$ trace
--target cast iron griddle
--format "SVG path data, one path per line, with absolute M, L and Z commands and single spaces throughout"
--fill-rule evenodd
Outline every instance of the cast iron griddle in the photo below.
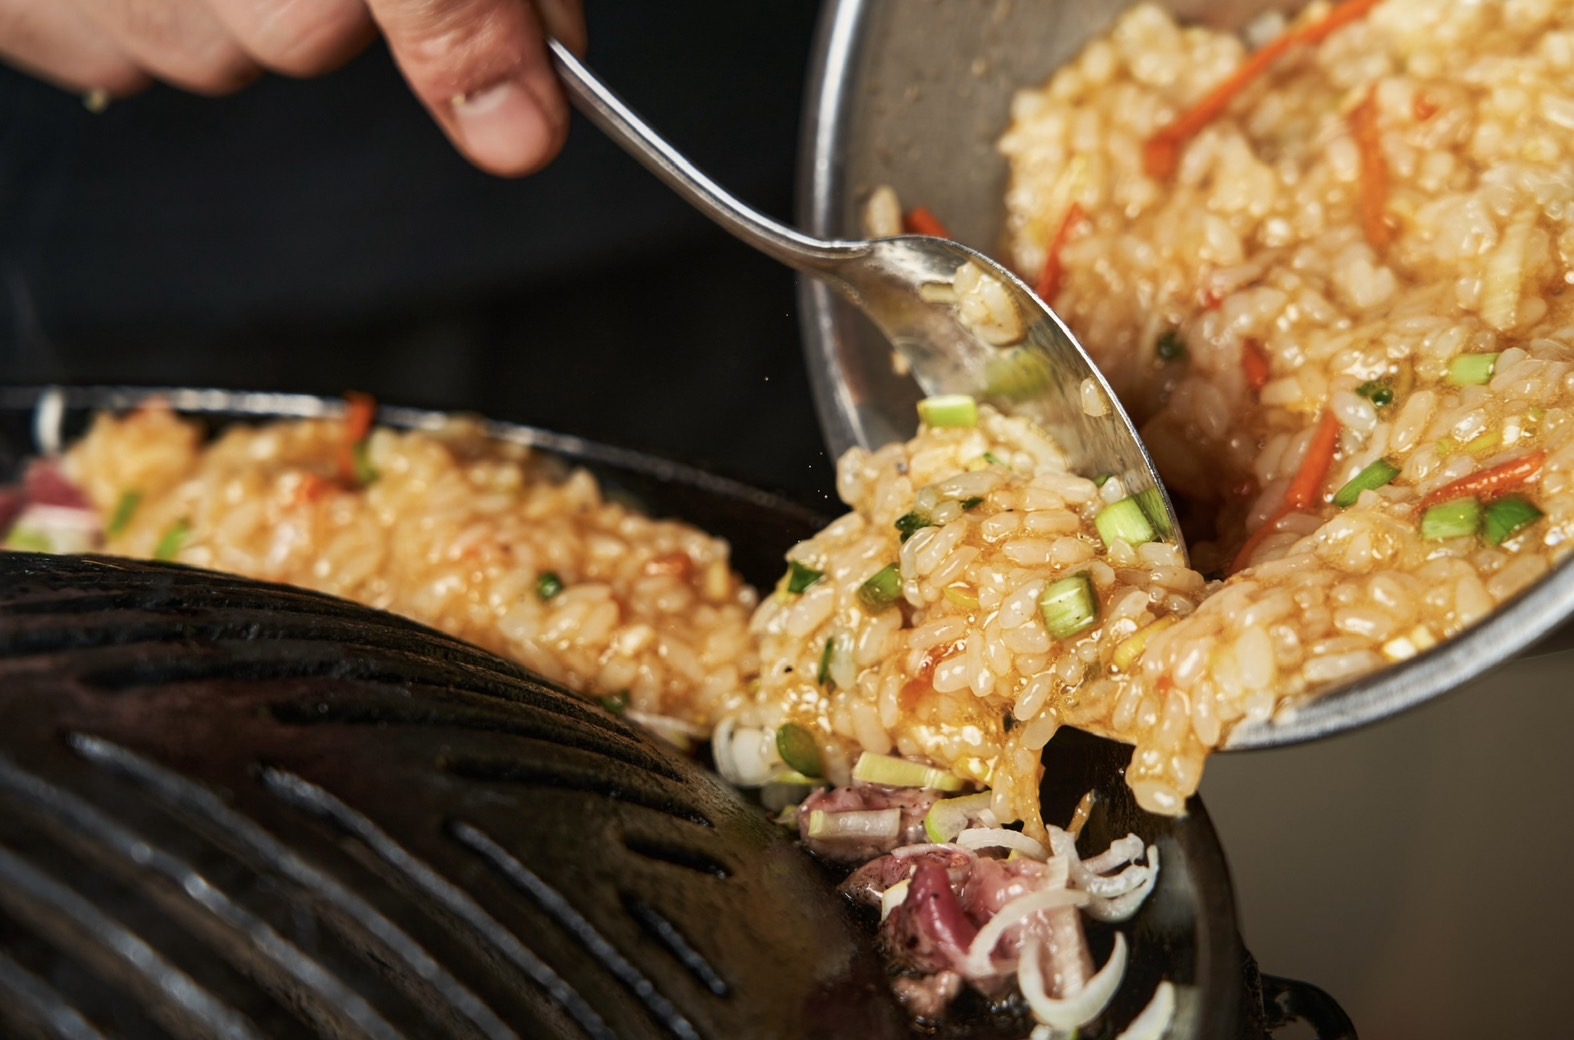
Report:
M 869 944 L 811 860 L 712 776 L 615 717 L 491 656 L 409 622 L 306 592 L 152 563 L 0 553 L 0 1033 L 6 1036 L 247 1037 L 897 1037 L 908 1031 Z

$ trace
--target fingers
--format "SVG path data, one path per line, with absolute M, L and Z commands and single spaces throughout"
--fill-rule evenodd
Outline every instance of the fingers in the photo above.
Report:
M 584 36 L 577 2 L 546 4 L 541 16 L 524 0 L 370 0 L 371 9 L 411 87 L 459 149 L 481 168 L 502 175 L 516 176 L 537 170 L 559 152 L 568 131 L 568 107 L 546 52 L 541 18 L 549 7 L 553 28 Z
M 254 79 L 261 71 L 202 0 L 68 0 L 79 5 L 82 12 L 138 65 L 156 77 L 199 94 L 223 94 L 237 89 Z
M 214 14 L 238 45 L 260 65 L 283 74 L 305 77 L 332 71 L 360 50 L 374 37 L 375 29 L 364 0 L 209 0 Z
M 148 79 L 133 60 L 70 0 L 40 3 L 35 0 L 0 0 L 0 57 L 72 92 L 85 93 L 102 90 L 113 96 L 127 95 L 147 85 Z

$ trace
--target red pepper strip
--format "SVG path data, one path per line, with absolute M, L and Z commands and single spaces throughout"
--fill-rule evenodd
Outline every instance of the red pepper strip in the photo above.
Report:
M 1085 218 L 1085 213 L 1080 204 L 1073 202 L 1069 208 L 1047 251 L 1044 265 L 1034 287 L 1035 293 L 1047 304 L 1052 303 L 1054 296 L 1058 293 L 1064 272 L 1062 257 L 1063 251 Z
M 357 483 L 357 469 L 354 455 L 356 446 L 368 436 L 372 427 L 376 410 L 376 400 L 368 394 L 352 391 L 345 394 L 346 408 L 344 419 L 344 429 L 338 458 L 340 475 L 345 483 L 353 485 Z
M 1242 365 L 1247 384 L 1253 393 L 1259 393 L 1271 378 L 1271 362 L 1262 344 L 1253 339 L 1246 339 L 1242 347 Z
M 1389 176 L 1388 165 L 1382 149 L 1380 129 L 1378 125 L 1377 91 L 1375 83 L 1361 103 L 1349 113 L 1348 122 L 1359 149 L 1361 176 L 1359 188 L 1359 199 L 1364 236 L 1374 249 L 1384 250 L 1391 242 L 1392 230 L 1386 219 Z
M 1204 127 L 1219 115 L 1259 76 L 1284 54 L 1300 45 L 1316 45 L 1337 30 L 1363 17 L 1380 0 L 1346 0 L 1317 23 L 1287 31 L 1249 56 L 1243 64 L 1192 108 L 1152 136 L 1144 145 L 1144 167 L 1149 176 L 1163 181 L 1173 175 L 1181 148 Z
M 1322 491 L 1333 462 L 1337 446 L 1339 423 L 1332 411 L 1327 409 L 1323 415 L 1316 432 L 1299 469 L 1287 488 L 1282 505 L 1267 521 L 1252 534 L 1234 559 L 1231 568 L 1232 573 L 1248 565 L 1263 541 L 1276 530 L 1282 520 L 1293 513 L 1310 511 L 1321 503 Z
M 924 207 L 917 207 L 905 214 L 903 220 L 905 233 L 945 238 L 952 237 L 947 229 L 931 211 Z
M 1538 450 L 1527 455 L 1463 477 L 1437 488 L 1422 499 L 1419 507 L 1424 510 L 1440 503 L 1468 497 L 1487 499 L 1499 497 L 1522 486 L 1538 477 L 1547 457 L 1546 450 Z

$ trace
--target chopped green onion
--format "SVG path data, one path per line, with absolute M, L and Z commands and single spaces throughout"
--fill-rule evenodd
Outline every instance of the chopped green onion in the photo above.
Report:
M 1482 510 L 1480 502 L 1474 498 L 1461 498 L 1434 506 L 1426 510 L 1421 519 L 1420 530 L 1423 538 L 1430 540 L 1443 540 L 1475 534 L 1481 526 Z
M 917 406 L 920 419 L 924 424 L 932 428 L 976 427 L 978 420 L 978 405 L 973 397 L 963 394 L 947 394 L 929 397 L 919 401 Z
M 1086 572 L 1080 572 L 1047 585 L 1041 593 L 1039 599 L 1040 611 L 1050 636 L 1058 641 L 1088 630 L 1096 623 L 1098 615 L 1098 602 L 1091 579 Z
M 1135 500 L 1155 533 L 1155 537 L 1169 539 L 1173 534 L 1169 511 L 1166 506 L 1161 489 L 1157 486 L 1151 486 L 1135 495 Z
M 880 754 L 864 751 L 854 765 L 851 776 L 854 781 L 898 787 L 920 787 L 952 792 L 963 790 L 966 785 L 962 779 L 947 771 L 923 763 L 885 754 Z
M 1483 456 L 1496 450 L 1502 443 L 1502 432 L 1498 430 L 1489 430 L 1479 435 L 1463 446 L 1462 450 L 1477 457 Z
M 824 840 L 847 839 L 860 841 L 869 840 L 885 840 L 897 838 L 901 831 L 901 809 L 894 807 L 878 810 L 853 810 L 838 812 L 829 812 L 817 809 L 810 811 L 807 837 Z
M 369 438 L 355 442 L 351 449 L 351 454 L 355 480 L 359 486 L 364 487 L 374 483 L 381 475 L 369 458 Z
M 1095 525 L 1106 546 L 1112 546 L 1118 539 L 1134 546 L 1154 541 L 1157 535 L 1136 497 L 1126 497 L 1102 508 L 1095 517 Z
M 1356 393 L 1365 398 L 1378 407 L 1384 407 L 1393 403 L 1394 397 L 1394 392 L 1389 380 L 1385 379 L 1369 381 L 1356 388 Z
M 830 669 L 834 646 L 834 638 L 827 638 L 823 647 L 817 670 L 817 683 L 822 686 L 830 684 Z
M 789 571 L 787 579 L 787 592 L 796 595 L 801 594 L 824 578 L 824 572 L 804 565 L 795 560 L 789 559 Z
M 115 537 L 122 533 L 129 524 L 140 504 L 142 497 L 140 492 L 133 490 L 128 490 L 121 495 L 105 531 L 107 537 Z
M 901 576 L 899 566 L 894 563 L 888 565 L 865 581 L 856 592 L 859 602 L 872 612 L 878 613 L 895 604 L 901 597 Z
M 960 504 L 963 511 L 971 511 L 980 505 L 984 502 L 984 498 L 979 496 L 976 496 L 961 500 Z
M 1037 395 L 1051 385 L 1051 373 L 1046 359 L 1031 349 L 1019 347 L 1006 354 L 992 357 L 986 362 L 983 371 L 984 391 L 989 397 L 1017 401 Z
M 1347 508 L 1355 504 L 1363 491 L 1376 489 L 1392 482 L 1400 474 L 1400 469 L 1385 458 L 1379 458 L 1364 468 L 1341 487 L 1334 495 L 1334 503 L 1341 508 Z
M 1102 473 L 1092 478 L 1096 487 L 1102 489 L 1105 484 L 1114 477 L 1112 473 Z
M 598 699 L 601 706 L 610 713 L 619 716 L 625 715 L 630 701 L 629 690 L 622 690 L 603 696 Z
M 154 549 L 154 559 L 162 561 L 169 561 L 174 559 L 186 542 L 191 530 L 189 522 L 185 519 L 181 519 L 171 526 L 162 537 Z
M 546 571 L 539 575 L 535 590 L 538 597 L 544 602 L 553 599 L 564 590 L 565 584 L 559 575 L 553 571 Z
M 1161 335 L 1157 341 L 1155 349 L 1159 359 L 1166 362 L 1170 362 L 1184 359 L 1187 354 L 1187 346 L 1178 329 L 1172 328 Z
M 927 514 L 917 511 L 912 511 L 899 518 L 894 524 L 900 535 L 901 542 L 905 543 L 920 529 L 933 525 L 933 521 Z
M 949 602 L 962 609 L 970 611 L 979 609 L 980 603 L 978 597 L 967 584 L 959 582 L 947 586 L 943 591 L 944 598 Z
M 1482 385 L 1491 382 L 1500 353 L 1459 354 L 1450 360 L 1445 381 L 1455 386 Z
M 982 457 L 984 461 L 992 465 L 996 465 L 1006 467 L 1007 463 L 993 453 L 986 450 Z
M 53 545 L 45 532 L 37 529 L 18 526 L 12 529 L 7 536 L 2 548 L 8 550 L 48 553 L 54 551 Z
M 785 763 L 799 774 L 806 777 L 818 777 L 823 775 L 823 764 L 820 749 L 812 733 L 799 723 L 789 722 L 777 727 L 776 742 L 778 752 Z
M 924 818 L 924 825 L 927 837 L 934 843 L 944 843 L 954 841 L 959 833 L 966 828 L 968 822 L 990 808 L 992 797 L 991 792 L 984 791 L 976 794 L 944 799 L 935 802 Z
M 1178 619 L 1173 616 L 1164 616 L 1139 629 L 1116 646 L 1111 659 L 1113 666 L 1122 671 L 1128 671 L 1143 654 L 1152 638 L 1175 624 Z
M 1542 519 L 1544 513 L 1530 501 L 1518 495 L 1508 495 L 1494 501 L 1487 505 L 1484 512 L 1482 532 L 1484 540 L 1492 546 L 1497 546 L 1527 527 Z

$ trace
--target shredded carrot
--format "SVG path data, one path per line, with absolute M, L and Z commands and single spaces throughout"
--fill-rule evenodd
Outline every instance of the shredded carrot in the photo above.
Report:
M 1547 458 L 1546 450 L 1538 450 L 1527 455 L 1469 475 L 1437 488 L 1422 499 L 1419 507 L 1423 510 L 1444 502 L 1467 497 L 1495 498 L 1521 487 L 1537 478 Z
M 903 215 L 904 232 L 911 234 L 915 234 L 946 238 L 953 238 L 943 223 L 926 207 L 918 207 Z
M 1044 265 L 1034 287 L 1036 294 L 1046 303 L 1052 303 L 1054 296 L 1058 293 L 1064 272 L 1062 257 L 1065 248 L 1085 218 L 1085 213 L 1080 204 L 1073 201 L 1047 251 Z
M 947 643 L 942 643 L 930 648 L 921 656 L 917 673 L 918 677 L 926 680 L 931 677 L 934 669 L 938 664 L 965 651 L 966 646 L 965 641 L 960 640 Z
M 1251 561 L 1263 541 L 1276 530 L 1280 522 L 1296 510 L 1283 506 L 1272 515 L 1255 531 L 1248 538 L 1233 560 L 1230 570 L 1232 574 L 1246 567 Z
M 292 501 L 292 505 L 298 508 L 306 506 L 321 499 L 327 491 L 329 486 L 327 482 L 313 473 L 308 472 L 304 474 L 296 489 Z
M 1332 410 L 1325 410 L 1299 469 L 1287 488 L 1282 505 L 1269 519 L 1250 536 L 1233 561 L 1231 572 L 1238 571 L 1249 563 L 1264 540 L 1277 529 L 1280 522 L 1293 513 L 1310 511 L 1321 504 L 1322 492 L 1336 452 L 1340 425 Z
M 344 422 L 343 438 L 340 444 L 339 461 L 340 476 L 347 484 L 357 484 L 357 468 L 355 460 L 355 448 L 371 431 L 376 410 L 376 400 L 368 394 L 352 391 L 345 394 L 346 408 Z
M 1348 119 L 1351 131 L 1359 150 L 1361 175 L 1359 190 L 1359 198 L 1363 230 L 1368 243 L 1376 250 L 1384 250 L 1391 242 L 1391 228 L 1386 219 L 1389 174 L 1387 162 L 1383 152 L 1378 117 L 1377 89 L 1374 83 L 1363 102 L 1350 112 Z
M 1243 342 L 1242 353 L 1242 365 L 1247 383 L 1253 393 L 1259 393 L 1271 378 L 1271 363 L 1266 351 L 1260 342 L 1254 339 L 1248 339 Z
M 649 575 L 665 574 L 686 580 L 694 572 L 695 564 L 693 558 L 683 551 L 675 551 L 656 556 L 646 563 L 644 570 Z
M 1296 509 L 1304 511 L 1321 504 L 1322 492 L 1336 452 L 1340 425 L 1332 410 L 1326 410 L 1323 416 L 1299 470 L 1286 491 L 1285 502 Z
M 1298 46 L 1319 44 L 1335 31 L 1365 16 L 1380 0 L 1346 0 L 1317 22 L 1288 30 L 1249 56 L 1243 64 L 1200 101 L 1176 120 L 1153 135 L 1144 145 L 1144 167 L 1149 176 L 1161 180 L 1173 176 L 1181 148 L 1208 124 L 1224 112 L 1245 89 L 1283 55 Z
M 1441 106 L 1424 92 L 1417 92 L 1414 96 L 1412 104 L 1414 117 L 1417 122 L 1427 122 L 1440 111 Z

